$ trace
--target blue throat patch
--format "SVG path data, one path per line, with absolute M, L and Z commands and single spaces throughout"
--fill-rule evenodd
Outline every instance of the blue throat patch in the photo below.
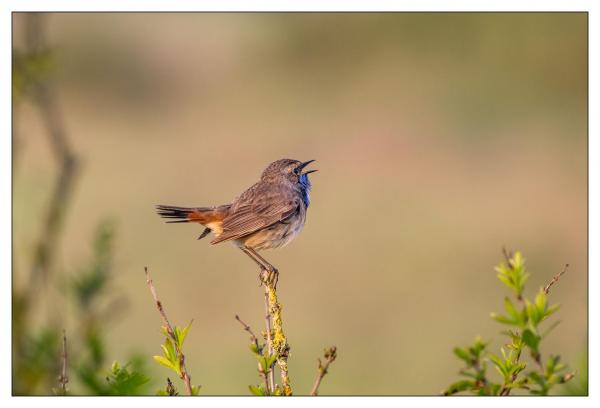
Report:
M 306 207 L 308 207 L 310 203 L 309 192 L 311 188 L 311 184 L 308 178 L 308 174 L 301 174 L 300 179 L 299 177 L 299 182 L 301 189 L 302 199 Z

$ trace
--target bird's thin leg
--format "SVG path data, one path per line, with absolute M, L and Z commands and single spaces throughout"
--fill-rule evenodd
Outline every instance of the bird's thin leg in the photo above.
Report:
M 249 248 L 241 246 L 240 249 L 254 261 L 261 269 L 262 270 L 268 270 L 268 266 L 259 260 L 259 258 L 255 257 L 253 252 L 251 252 Z
M 262 276 L 269 273 L 269 266 L 270 266 L 267 262 L 267 264 L 263 263 L 260 259 L 255 256 L 255 252 L 250 250 L 249 248 L 241 246 L 240 249 L 247 255 L 259 266 L 261 271 L 260 272 L 258 276 L 259 282 L 259 286 L 262 286 L 262 284 L 265 278 L 266 277 Z
M 271 264 L 265 259 L 261 256 L 252 248 L 246 247 L 247 252 L 249 256 L 253 256 L 256 261 L 261 263 L 266 269 L 268 273 L 266 277 L 266 282 L 273 282 L 274 287 L 276 287 L 278 280 L 278 270 Z

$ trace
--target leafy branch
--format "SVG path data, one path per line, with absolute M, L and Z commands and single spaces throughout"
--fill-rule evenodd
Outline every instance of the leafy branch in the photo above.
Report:
M 250 392 L 257 396 L 288 396 L 292 395 L 287 362 L 289 356 L 290 348 L 283 330 L 283 324 L 281 314 L 282 307 L 278 299 L 276 289 L 278 277 L 278 272 L 270 272 L 261 268 L 260 279 L 265 288 L 265 320 L 266 330 L 263 336 L 265 343 L 261 343 L 250 327 L 237 314 L 235 318 L 250 335 L 250 349 L 258 362 L 258 371 L 263 383 L 258 385 L 249 385 Z M 310 394 L 318 396 L 318 389 L 323 378 L 327 373 L 330 365 L 337 357 L 336 347 L 331 347 L 324 352 L 325 363 L 318 359 L 318 375 Z M 275 365 L 279 367 L 281 378 L 281 386 L 275 383 L 274 378 Z
M 191 377 L 185 366 L 185 356 L 183 352 L 183 345 L 192 323 L 192 321 L 182 329 L 177 326 L 171 326 L 165 312 L 162 304 L 158 298 L 153 282 L 149 275 L 148 268 L 145 266 L 146 281 L 163 322 L 162 331 L 165 336 L 165 342 L 161 347 L 163 351 L 163 356 L 154 356 L 154 360 L 158 363 L 172 370 L 181 378 L 185 385 L 188 395 L 198 395 L 200 387 L 191 385 Z
M 250 385 L 249 388 L 252 394 L 258 396 L 277 395 L 281 395 L 281 391 L 279 388 L 273 389 L 269 381 L 269 376 L 273 371 L 273 367 L 277 358 L 277 356 L 268 350 L 265 344 L 260 344 L 256 336 L 248 325 L 236 315 L 235 318 L 250 335 L 250 349 L 255 356 L 258 362 L 258 371 L 260 376 L 263 380 L 263 384 L 257 385 Z
M 478 336 L 473 346 L 454 349 L 454 354 L 465 363 L 465 367 L 459 372 L 466 379 L 453 383 L 443 392 L 445 396 L 467 391 L 479 395 L 495 395 L 506 396 L 516 389 L 523 389 L 534 395 L 547 395 L 555 385 L 565 383 L 574 377 L 575 372 L 565 373 L 566 365 L 562 364 L 558 355 L 551 355 L 543 362 L 540 344 L 550 331 L 557 326 L 557 322 L 542 332 L 540 326 L 544 322 L 560 308 L 558 304 L 549 305 L 547 296 L 551 288 L 567 270 L 569 264 L 545 286 L 539 289 L 533 301 L 524 297 L 525 284 L 530 276 L 525 267 L 525 260 L 520 252 L 512 254 L 504 250 L 505 261 L 495 268 L 499 280 L 510 289 L 516 302 L 507 296 L 504 300 L 505 314 L 492 313 L 491 318 L 512 328 L 503 332 L 511 341 L 500 348 L 500 355 L 487 351 L 487 345 Z M 492 363 L 502 379 L 502 383 L 495 383 L 487 377 L 487 362 Z M 522 357 L 528 351 L 533 364 L 524 361 Z M 537 368 L 527 370 L 529 365 Z

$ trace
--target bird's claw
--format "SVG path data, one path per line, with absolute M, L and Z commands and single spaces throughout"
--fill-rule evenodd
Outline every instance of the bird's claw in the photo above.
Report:
M 270 268 L 266 269 L 261 269 L 261 271 L 259 275 L 259 279 L 262 287 L 263 282 L 266 286 L 273 285 L 274 288 L 276 288 L 278 280 L 279 273 L 277 269 L 276 268 L 271 266 Z

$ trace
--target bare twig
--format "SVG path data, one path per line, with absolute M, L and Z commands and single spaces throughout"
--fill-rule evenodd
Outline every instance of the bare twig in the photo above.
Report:
M 235 319 L 243 326 L 244 330 L 248 332 L 249 333 L 251 337 L 251 341 L 257 348 L 257 350 L 259 346 L 257 337 L 255 335 L 251 329 L 252 328 L 243 321 L 241 319 L 238 315 L 235 315 Z
M 545 294 L 549 294 L 549 292 L 551 288 L 560 278 L 567 270 L 569 266 L 569 264 L 565 264 L 565 265 L 562 271 L 553 277 L 553 279 L 545 286 L 543 290 L 544 290 Z
M 257 338 L 251 329 L 249 325 L 248 325 L 243 321 L 241 319 L 238 315 L 235 315 L 235 319 L 243 326 L 244 330 L 250 334 L 250 339 L 252 343 L 253 343 L 257 350 L 260 350 L 259 344 Z M 259 373 L 263 379 L 265 384 L 265 388 L 270 396 L 273 390 L 269 382 L 269 377 L 267 373 L 265 373 L 260 363 L 258 363 L 258 369 Z M 273 372 L 273 367 L 270 367 L 269 374 Z
M 180 364 L 180 369 L 181 373 L 180 378 L 184 381 L 188 395 L 193 395 L 193 392 L 191 382 L 191 377 L 187 371 L 185 365 L 185 356 L 180 348 L 172 327 L 168 320 L 162 304 L 158 298 L 155 288 L 148 272 L 148 268 L 144 267 L 147 284 L 150 290 L 162 319 L 164 328 L 173 341 Z
M 504 245 L 502 248 L 502 252 L 508 267 L 511 268 L 512 268 L 512 264 L 511 259 L 513 255 L 511 251 L 507 250 L 507 249 Z
M 318 375 L 316 379 L 315 383 L 311 391 L 310 395 L 314 396 L 318 396 L 318 389 L 324 376 L 327 374 L 330 364 L 336 359 L 337 355 L 337 350 L 335 346 L 325 350 L 324 355 L 325 360 L 325 364 L 321 363 L 321 359 L 318 359 Z
M 61 357 L 62 361 L 62 370 L 58 380 L 59 380 L 62 395 L 67 395 L 67 384 L 69 381 L 67 374 L 67 342 L 66 333 L 63 328 L 63 345 Z

